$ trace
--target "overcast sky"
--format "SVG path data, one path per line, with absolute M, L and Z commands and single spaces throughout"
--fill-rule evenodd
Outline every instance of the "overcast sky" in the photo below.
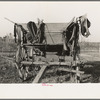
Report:
M 85 40 L 89 41 L 100 42 L 100 2 L 70 2 L 66 1 L 68 2 L 0 2 L 0 36 L 4 37 L 3 36 L 9 33 L 13 33 L 14 28 L 12 23 L 11 23 L 3 18 L 6 17 L 10 19 L 15 22 L 20 23 L 26 23 L 30 21 L 34 21 L 37 22 L 37 18 L 44 19 L 44 22 L 56 23 L 62 22 L 66 23 L 70 21 L 74 16 L 77 17 L 83 15 L 87 13 L 87 16 L 91 23 L 90 31 L 91 35 L 88 39 Z

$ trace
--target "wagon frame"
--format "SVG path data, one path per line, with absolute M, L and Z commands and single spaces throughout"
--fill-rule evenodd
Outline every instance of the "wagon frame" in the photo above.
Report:
M 79 58 L 77 61 L 76 59 L 76 55 L 72 56 L 71 57 L 71 61 L 69 62 L 65 60 L 65 56 L 67 55 L 63 55 L 59 56 L 58 54 L 58 61 L 54 61 L 53 58 L 51 61 L 47 61 L 46 58 L 47 52 L 54 52 L 61 53 L 58 51 L 62 51 L 63 47 L 64 49 L 64 45 L 63 43 L 61 44 L 55 44 L 53 40 L 51 35 L 52 31 L 50 32 L 51 31 L 46 32 L 45 30 L 45 33 L 49 33 L 49 35 L 51 39 L 53 44 L 48 44 L 46 40 L 45 41 L 44 43 L 25 43 L 23 42 L 24 36 L 24 31 L 22 34 L 20 31 L 21 37 L 20 35 L 21 40 L 19 44 L 18 45 L 18 49 L 16 53 L 16 59 L 20 61 L 15 63 L 17 64 L 16 65 L 19 73 L 20 78 L 23 78 L 21 79 L 26 80 L 29 75 L 32 75 L 30 76 L 34 77 L 33 83 L 39 83 L 46 70 L 47 67 L 56 66 L 63 66 L 65 67 L 61 67 L 59 70 L 65 71 L 69 72 L 70 78 L 70 82 L 73 83 L 79 83 L 81 80 L 81 75 L 85 73 L 82 71 L 80 71 L 81 64 Z M 19 27 L 21 27 L 20 30 L 23 29 L 24 29 L 25 32 L 25 30 L 22 26 L 24 25 L 22 24 L 13 23 Z M 60 30 L 61 31 L 56 30 L 56 34 L 57 33 L 63 34 L 61 33 L 65 31 L 65 29 L 62 30 L 64 31 Z M 67 24 L 66 24 L 65 28 L 67 29 L 67 28 L 71 23 L 74 20 L 72 20 Z M 42 55 L 45 55 L 42 57 L 46 60 L 44 61 L 42 61 L 41 58 Z M 31 48 L 29 51 L 30 51 L 30 53 L 28 53 L 28 49 Z M 29 55 L 31 53 L 31 58 L 30 60 Z M 73 41 L 72 44 L 75 44 L 75 41 Z M 21 55 L 19 58 L 18 55 Z M 40 58 L 37 57 L 40 56 Z M 39 58 L 38 59 L 38 60 L 35 59 Z M 80 34 L 79 32 L 78 34 Z M 76 21 L 75 22 L 76 24 Z M 79 23 L 78 24 L 79 26 Z M 59 50 L 60 49 L 62 50 Z

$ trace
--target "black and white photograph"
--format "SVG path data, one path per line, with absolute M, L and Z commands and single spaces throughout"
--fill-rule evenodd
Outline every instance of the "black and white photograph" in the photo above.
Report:
M 19 86 L 26 84 L 35 87 L 34 91 L 42 97 L 46 95 L 39 92 L 44 89 L 46 94 L 47 89 L 45 88 L 49 87 L 49 89 L 55 87 L 59 89 L 60 85 L 68 88 L 69 84 L 72 90 L 68 90 L 65 97 L 70 97 L 71 95 L 66 96 L 68 92 L 71 93 L 76 92 L 76 97 L 80 93 L 78 89 L 77 86 L 83 85 L 82 91 L 88 87 L 91 92 L 85 91 L 86 95 L 96 92 L 91 90 L 88 86 L 90 86 L 93 84 L 100 84 L 100 15 L 99 11 L 100 7 L 100 2 L 95 1 L 83 1 L 77 2 L 79 1 L 73 2 L 65 1 L 61 2 L 51 1 L 37 1 L 39 2 L 33 1 L 5 1 L 6 2 L 0 1 L 0 83 L 0 87 L 2 91 L 7 85 L 12 85 L 17 84 L 16 88 L 20 87 L 19 93 L 21 97 L 21 92 L 23 89 Z M 39 86 L 40 91 L 38 90 L 36 85 L 40 85 Z M 3 93 L 7 94 L 7 91 L 3 91 Z M 50 93 L 46 97 L 50 98 Z M 13 92 L 16 96 L 18 93 Z M 30 90 L 26 90 L 30 94 Z M 82 93 L 78 96 L 84 95 Z M 0 95 L 1 98 L 4 95 Z M 28 89 L 27 85 L 25 88 Z M 2 87 L 5 83 L 6 85 Z M 8 86 L 9 90 L 11 88 Z M 27 96 L 25 92 L 25 96 Z M 61 88 L 60 93 L 62 89 Z M 59 90 L 54 90 L 57 91 Z M 65 89 L 64 92 L 65 94 Z M 52 93 L 53 95 L 53 90 Z
M 99 83 L 100 81 L 100 41 L 99 34 L 100 30 L 99 26 L 100 16 L 97 10 L 100 8 L 100 3 L 83 2 L 83 3 L 79 2 L 79 3 L 75 2 L 75 3 L 71 2 L 71 3 L 67 2 L 63 3 L 55 2 L 31 2 L 33 3 L 27 2 L 3 2 L 5 3 L 0 2 L 0 30 L 0 83 L 44 83 L 43 85 L 47 85 L 45 83 Z

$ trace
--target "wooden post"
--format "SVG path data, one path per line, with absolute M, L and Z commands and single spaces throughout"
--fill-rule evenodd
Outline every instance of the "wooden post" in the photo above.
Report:
M 75 77 L 74 79 L 75 75 L 74 73 L 70 73 L 70 79 L 71 83 L 74 83 L 75 81 Z
M 33 83 L 37 83 L 41 80 L 39 79 L 42 78 L 43 74 L 45 71 L 47 67 L 46 65 L 42 65 L 44 66 L 42 67 L 37 75 L 34 80 Z
M 80 73 L 78 73 L 79 69 L 78 65 L 76 68 L 76 73 L 75 77 L 76 75 L 75 79 L 76 83 L 80 83 L 80 78 L 79 80 L 80 76 Z

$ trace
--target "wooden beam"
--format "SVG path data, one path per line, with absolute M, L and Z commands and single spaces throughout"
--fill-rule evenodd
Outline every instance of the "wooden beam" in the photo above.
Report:
M 41 78 L 42 78 L 43 74 L 47 67 L 48 66 L 43 65 L 40 70 L 39 72 L 32 83 L 38 83 Z
M 3 58 L 8 60 L 12 60 L 13 61 L 15 59 L 5 56 L 0 56 Z
M 63 46 L 63 43 L 59 44 L 46 44 L 40 43 L 30 44 L 32 43 L 25 44 L 24 42 L 23 46 L 46 46 L 44 45 L 49 46 Z
M 30 65 L 32 64 L 37 65 L 48 65 L 49 66 L 56 65 L 67 66 L 65 65 L 70 66 L 71 64 L 71 62 L 44 62 L 40 61 L 42 62 L 38 61 L 40 62 L 36 61 L 38 62 L 26 61 L 22 61 L 21 64 Z
M 84 74 L 84 71 L 77 71 L 72 69 L 64 68 L 59 68 L 59 70 L 64 71 L 71 72 L 75 73 Z
M 23 44 L 23 46 L 32 47 L 34 47 L 40 49 L 40 51 L 51 52 L 57 52 L 61 53 L 63 49 L 63 44 L 42 44 L 36 43 L 34 44 Z

